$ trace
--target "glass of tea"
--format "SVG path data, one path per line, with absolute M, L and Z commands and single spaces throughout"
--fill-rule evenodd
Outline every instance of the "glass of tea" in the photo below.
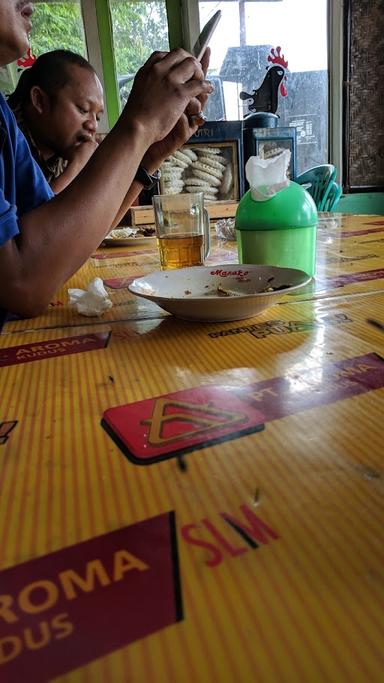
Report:
M 202 265 L 209 254 L 210 248 L 210 235 L 209 216 L 204 204 L 204 197 L 203 192 L 182 194 L 154 195 L 152 199 L 154 208 L 157 243 L 159 250 L 161 267 L 163 270 Z

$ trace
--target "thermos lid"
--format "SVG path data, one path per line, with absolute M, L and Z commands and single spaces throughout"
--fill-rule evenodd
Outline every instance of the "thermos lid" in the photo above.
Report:
M 273 230 L 310 227 L 317 225 L 317 209 L 314 201 L 308 192 L 300 185 L 290 180 L 290 184 L 266 201 L 255 201 L 252 197 L 249 189 L 240 201 L 236 213 L 235 224 L 236 230 Z
M 279 118 L 277 114 L 270 112 L 255 112 L 245 117 L 243 121 L 243 129 L 264 128 L 276 128 Z

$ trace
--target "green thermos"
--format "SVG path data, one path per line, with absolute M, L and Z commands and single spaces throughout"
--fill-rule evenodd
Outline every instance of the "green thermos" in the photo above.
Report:
M 252 198 L 251 190 L 247 191 L 240 201 L 237 209 L 235 221 L 239 260 L 240 263 L 261 264 L 300 269 L 312 276 L 315 275 L 317 211 L 315 203 L 309 193 L 300 185 L 294 182 L 290 181 L 288 185 L 279 191 L 273 196 L 263 201 L 258 201 Z

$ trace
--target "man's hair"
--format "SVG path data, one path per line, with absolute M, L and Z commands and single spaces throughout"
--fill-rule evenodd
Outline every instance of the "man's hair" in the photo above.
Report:
M 96 73 L 93 67 L 85 58 L 78 54 L 67 50 L 59 49 L 45 53 L 38 57 L 31 67 L 24 70 L 20 77 L 15 91 L 9 95 L 7 102 L 14 111 L 17 107 L 23 109 L 30 101 L 30 93 L 33 86 L 39 86 L 50 98 L 54 98 L 59 90 L 61 90 L 71 79 L 69 67 L 73 65 L 79 66 L 92 72 Z

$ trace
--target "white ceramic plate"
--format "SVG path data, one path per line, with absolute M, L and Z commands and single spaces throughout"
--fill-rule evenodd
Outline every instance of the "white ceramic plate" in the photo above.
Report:
M 165 310 L 182 319 L 207 322 L 236 321 L 257 315 L 270 306 L 276 303 L 282 296 L 311 282 L 311 277 L 299 270 L 260 265 L 232 264 L 195 267 L 164 271 L 158 271 L 134 280 L 128 287 L 131 292 L 154 302 Z M 278 289 L 267 291 L 272 287 Z

